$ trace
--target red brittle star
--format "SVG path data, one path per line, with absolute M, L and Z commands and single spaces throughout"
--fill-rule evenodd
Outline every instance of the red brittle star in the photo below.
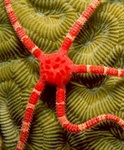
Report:
M 76 21 L 70 29 L 64 40 L 61 45 L 61 46 L 57 52 L 52 54 L 44 54 L 42 50 L 40 50 L 28 36 L 18 21 L 18 20 L 13 9 L 11 4 L 11 0 L 4 0 L 6 9 L 11 22 L 13 27 L 15 30 L 18 36 L 27 49 L 38 59 L 40 68 L 40 77 L 34 88 L 28 101 L 28 103 L 25 111 L 21 129 L 20 136 L 16 149 L 17 150 L 22 150 L 27 139 L 29 130 L 33 115 L 34 110 L 37 102 L 44 88 L 46 83 L 52 84 L 56 86 L 57 86 L 56 97 L 56 111 L 58 119 L 61 125 L 67 130 L 73 132 L 78 132 L 86 130 L 99 123 L 105 120 L 109 120 L 113 121 L 117 123 L 124 129 L 124 120 L 114 115 L 110 114 L 104 114 L 91 119 L 84 123 L 77 125 L 78 124 L 73 124 L 67 119 L 65 111 L 65 103 L 66 91 L 65 87 L 66 85 L 70 80 L 72 76 L 72 74 L 77 73 L 88 73 L 101 74 L 122 77 L 124 77 L 124 70 L 123 70 L 101 66 L 89 65 L 81 65 L 83 64 L 77 65 L 75 64 L 68 58 L 67 53 L 76 36 L 77 36 L 80 30 L 85 23 L 95 10 L 102 0 L 93 0 L 91 3 L 78 19 Z

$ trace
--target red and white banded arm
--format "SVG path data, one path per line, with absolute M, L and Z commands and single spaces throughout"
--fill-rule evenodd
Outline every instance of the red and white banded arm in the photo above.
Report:
M 13 9 L 11 2 L 13 0 L 4 0 L 5 5 L 6 9 L 8 15 L 12 25 L 19 38 L 21 41 L 25 46 L 35 57 L 39 59 L 40 56 L 44 54 L 36 45 L 29 37 L 26 33 L 23 28 L 19 22 L 17 17 Z
M 60 52 L 66 54 L 68 51 L 75 38 L 78 34 L 80 30 L 82 27 L 93 13 L 97 7 L 101 2 L 103 0 L 93 0 L 86 9 L 80 16 L 73 25 L 70 29 L 63 41 L 61 46 L 59 50 Z
M 94 126 L 95 125 L 99 124 L 100 122 L 108 120 L 111 121 L 118 123 L 124 130 L 124 120 L 123 120 L 119 117 L 116 116 L 112 114 L 104 114 L 93 118 L 81 124 L 72 124 L 67 118 L 66 113 L 65 102 L 66 104 L 65 100 L 66 94 L 65 87 L 61 87 L 63 88 L 57 88 L 56 97 L 56 108 L 57 116 L 59 121 L 62 126 L 62 127 L 71 132 L 77 132 L 84 131 Z
M 35 107 L 40 96 L 42 91 L 43 91 L 44 87 L 45 86 L 43 81 L 42 80 L 41 78 L 36 84 L 32 92 L 28 101 L 28 103 L 26 107 L 26 109 L 24 113 L 23 122 L 22 120 L 22 125 L 20 133 L 20 137 L 18 142 L 17 145 L 16 150 L 22 150 L 24 146 L 28 136 L 29 130 L 33 115 L 35 108 Z
M 73 71 L 71 72 L 76 73 L 87 73 L 100 74 L 114 76 L 120 77 L 124 77 L 124 70 L 120 69 L 113 68 L 109 67 L 102 66 L 92 65 L 74 65 L 73 67 Z

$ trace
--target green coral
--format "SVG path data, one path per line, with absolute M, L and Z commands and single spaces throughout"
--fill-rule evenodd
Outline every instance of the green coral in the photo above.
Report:
M 0 149 L 5 150 L 14 150 L 17 142 L 24 112 L 28 99 L 33 88 L 39 77 L 39 68 L 37 59 L 32 56 L 23 45 L 18 38 L 11 25 L 4 8 L 3 0 L 0 0 Z M 124 150 L 124 133 L 120 127 L 115 123 L 108 121 L 102 123 L 85 132 L 75 134 L 65 131 L 58 122 L 55 111 L 55 86 L 47 85 L 40 98 L 37 104 L 25 149 L 28 150 L 83 150 Z M 72 45 L 68 55 L 76 64 L 93 64 L 109 66 L 117 68 L 124 68 L 124 0 L 105 0 L 98 8 L 82 29 Z M 13 0 L 12 3 L 20 22 L 31 39 L 46 53 L 51 53 L 56 51 L 60 47 L 61 43 L 71 26 L 85 8 L 87 7 L 91 0 L 29 0 Z M 67 101 L 66 105 L 67 115 L 70 121 L 74 123 L 79 123 L 84 122 L 93 117 L 105 113 L 112 113 L 124 118 L 124 78 L 112 77 L 100 75 L 84 74 L 78 74 L 73 76 L 70 82 L 67 86 Z

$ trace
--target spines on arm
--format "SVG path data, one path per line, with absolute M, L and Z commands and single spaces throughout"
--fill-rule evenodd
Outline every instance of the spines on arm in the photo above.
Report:
M 16 150 L 23 150 L 23 148 L 27 139 L 29 132 L 30 125 L 32 121 L 33 114 L 38 100 L 40 97 L 41 92 L 43 91 L 44 87 L 45 86 L 43 81 L 41 80 L 43 79 L 39 79 L 39 80 L 36 84 L 34 88 L 28 101 L 28 103 L 26 107 L 26 109 L 24 113 L 24 117 L 22 123 L 21 131 L 20 132 L 20 136 L 19 140 L 17 144 Z
M 86 9 L 80 16 L 73 25 L 70 29 L 63 41 L 61 46 L 59 50 L 60 52 L 66 54 L 68 51 L 75 38 L 78 34 L 82 27 L 93 13 L 97 7 L 101 2 L 103 0 L 93 0 L 90 4 Z
M 16 33 L 21 41 L 25 46 L 35 57 L 39 59 L 40 56 L 43 55 L 42 49 L 41 51 L 36 45 L 28 36 L 19 22 L 17 17 L 12 6 L 11 1 L 12 0 L 4 0 L 5 5 L 6 9 L 8 15 L 12 25 Z
M 107 75 L 111 76 L 124 77 L 124 70 L 123 69 L 119 69 L 108 67 L 103 66 L 91 65 L 74 65 L 73 68 L 73 73 L 85 73 L 100 74 Z

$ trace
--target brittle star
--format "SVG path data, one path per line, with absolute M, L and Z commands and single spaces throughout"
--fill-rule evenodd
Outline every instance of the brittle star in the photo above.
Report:
M 28 136 L 29 130 L 33 115 L 36 104 L 44 88 L 46 83 L 55 85 L 57 87 L 56 96 L 56 111 L 58 119 L 63 128 L 71 132 L 77 132 L 84 131 L 101 122 L 105 120 L 109 120 L 113 121 L 117 123 L 124 129 L 124 120 L 112 114 L 104 114 L 91 119 L 81 124 L 74 124 L 70 122 L 67 118 L 65 108 L 65 104 L 66 90 L 65 85 L 69 82 L 71 78 L 74 73 L 89 73 L 98 74 L 109 75 L 113 76 L 124 77 L 124 70 L 107 67 L 103 66 L 89 65 L 82 65 L 84 64 L 77 65 L 75 64 L 68 58 L 67 53 L 76 36 L 77 36 L 81 28 L 96 9 L 99 4 L 100 4 L 102 0 L 93 0 L 86 9 L 75 22 L 64 39 L 58 51 L 52 54 L 44 54 L 44 52 L 36 46 L 34 42 L 30 39 L 20 24 L 14 11 L 12 7 L 11 0 L 4 0 L 6 9 L 12 25 L 18 36 L 21 41 L 30 52 L 38 59 L 40 68 L 40 75 L 39 79 L 34 88 L 31 94 L 27 104 L 23 119 L 22 124 L 19 141 L 18 141 L 17 145 L 16 150 L 21 150 L 23 149 Z

